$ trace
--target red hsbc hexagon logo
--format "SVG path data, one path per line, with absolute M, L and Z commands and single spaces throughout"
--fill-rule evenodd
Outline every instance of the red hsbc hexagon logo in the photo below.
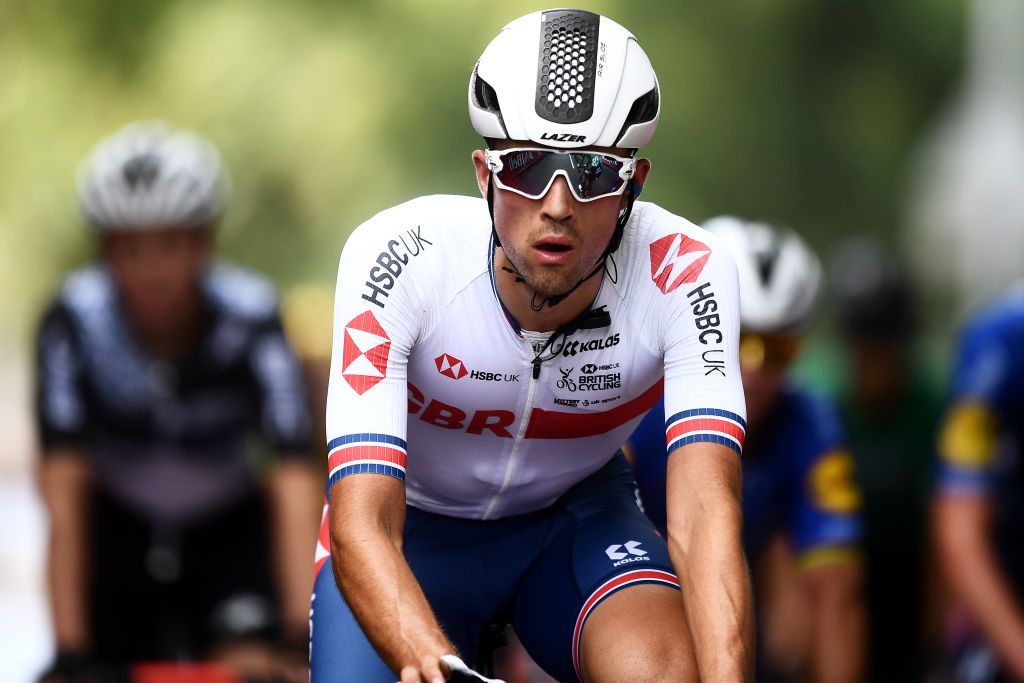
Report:
M 386 377 L 387 365 L 391 344 L 391 340 L 371 311 L 367 311 L 350 320 L 344 328 L 342 376 L 357 394 L 362 395 Z
M 463 362 L 457 358 L 448 354 L 444 353 L 435 358 L 435 364 L 440 374 L 455 380 L 460 379 L 468 374 Z
M 669 294 L 684 283 L 694 283 L 700 275 L 711 254 L 710 248 L 705 244 L 679 233 L 675 233 L 661 238 L 650 244 L 651 272 L 652 280 L 664 294 Z

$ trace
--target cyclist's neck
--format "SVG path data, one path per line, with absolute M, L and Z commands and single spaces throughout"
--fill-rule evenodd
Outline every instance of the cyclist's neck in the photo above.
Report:
M 197 290 L 193 295 L 182 299 L 173 309 L 173 313 L 161 316 L 155 316 L 126 300 L 121 299 L 127 323 L 139 345 L 149 357 L 169 361 L 178 361 L 191 352 L 201 340 L 207 329 L 210 319 L 210 312 L 201 293 Z
M 537 293 L 525 283 L 515 270 L 501 248 L 497 248 L 493 264 L 493 275 L 498 295 L 507 311 L 521 328 L 541 332 L 553 331 L 575 319 L 591 306 L 597 296 L 603 280 L 603 275 L 598 273 L 581 283 L 576 290 L 556 305 L 551 306 L 543 295 Z

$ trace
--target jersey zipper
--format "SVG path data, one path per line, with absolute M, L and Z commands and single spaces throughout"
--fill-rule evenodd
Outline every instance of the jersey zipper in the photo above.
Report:
M 532 362 L 531 378 L 522 419 L 515 438 L 502 484 L 490 502 L 483 516 L 484 520 L 490 519 L 497 507 L 499 501 L 511 483 L 518 459 L 520 449 L 529 425 L 536 396 L 536 392 L 541 370 L 541 361 L 539 356 L 535 355 Z M 531 340 L 531 346 L 536 349 L 543 344 L 543 340 L 539 342 Z M 524 335 L 528 333 L 524 330 Z

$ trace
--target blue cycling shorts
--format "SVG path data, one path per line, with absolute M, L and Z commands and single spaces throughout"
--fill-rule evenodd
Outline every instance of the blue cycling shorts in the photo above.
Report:
M 664 540 L 639 508 L 635 482 L 625 458 L 618 453 L 607 465 L 565 493 L 554 505 L 541 511 L 497 520 L 459 519 L 408 508 L 404 533 L 404 554 L 444 631 L 468 663 L 475 658 L 483 629 L 491 622 L 511 624 L 532 658 L 552 676 L 561 681 L 579 681 L 580 638 L 589 614 L 609 595 L 635 584 L 650 583 L 680 588 Z M 316 578 L 311 613 L 311 683 L 350 681 L 392 683 L 397 679 L 374 651 L 341 596 L 328 561 L 323 563 Z

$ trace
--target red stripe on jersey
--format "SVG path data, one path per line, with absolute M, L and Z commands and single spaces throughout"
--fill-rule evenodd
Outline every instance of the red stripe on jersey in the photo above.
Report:
M 587 413 L 571 413 L 534 408 L 526 433 L 526 438 L 535 439 L 567 439 L 593 436 L 606 433 L 643 414 L 657 403 L 663 392 L 663 380 L 659 380 L 641 395 L 630 401 L 608 411 Z
M 735 439 L 742 445 L 745 435 L 744 430 L 733 422 L 709 417 L 692 417 L 678 422 L 667 430 L 667 444 L 671 443 L 681 436 L 696 432 L 717 432 L 725 434 Z
M 332 471 L 338 467 L 353 461 L 366 460 L 371 460 L 389 463 L 405 468 L 406 464 L 406 455 L 403 451 L 384 445 L 353 445 L 341 447 L 331 453 L 328 460 L 328 470 Z

